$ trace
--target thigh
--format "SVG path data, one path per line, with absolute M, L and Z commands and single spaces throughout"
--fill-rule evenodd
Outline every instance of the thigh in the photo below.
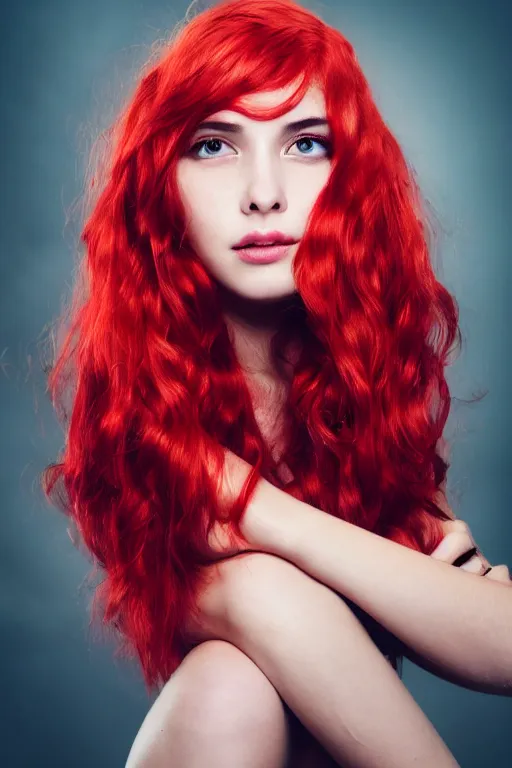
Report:
M 288 752 L 288 722 L 282 701 L 274 687 L 249 657 L 233 645 L 223 640 L 208 640 L 196 646 L 186 655 L 177 669 L 163 687 L 148 713 L 135 739 L 125 768 L 160 768 L 172 766 L 198 765 L 207 755 L 215 757 L 215 765 L 224 764 L 228 767 L 243 754 L 254 758 L 254 762 L 246 765 L 271 766 L 275 768 L 285 768 Z
M 163 687 L 145 718 L 132 746 L 125 768 L 140 768 L 150 766 L 169 766 L 170 755 L 189 753 L 185 743 L 201 741 L 204 729 L 214 735 L 218 750 L 223 751 L 221 741 L 240 734 L 255 742 L 254 754 L 267 765 L 277 765 L 281 768 L 334 768 L 336 764 L 315 738 L 309 733 L 254 662 L 235 646 L 224 641 L 208 640 L 194 647 L 185 657 L 179 667 Z M 261 752 L 264 745 L 268 755 Z
M 222 640 L 208 640 L 196 646 L 187 656 L 173 677 L 175 681 L 181 676 L 180 685 L 187 688 L 187 703 L 221 732 L 259 731 L 257 737 L 258 744 L 273 742 L 282 754 L 281 768 L 330 768 L 337 765 L 320 744 L 303 725 L 255 663 L 233 644 Z M 222 710 L 232 713 L 230 726 L 224 728 L 218 715 Z
M 238 713 L 232 722 L 235 731 L 252 731 L 259 727 L 258 742 L 280 744 L 277 751 L 282 750 L 283 756 L 282 768 L 334 768 L 338 765 L 323 747 L 303 725 L 263 673 L 251 659 L 233 644 L 225 641 L 209 640 L 200 644 L 188 659 L 188 670 L 182 681 L 189 689 L 189 700 L 195 709 L 198 705 L 210 721 L 214 720 L 220 731 L 225 731 L 218 719 L 219 713 L 225 703 L 226 711 Z M 184 662 L 181 673 L 186 671 Z M 195 687 L 199 680 L 199 692 Z M 204 696 L 205 688 L 209 692 Z
M 200 608 L 200 614 L 198 619 L 191 617 L 188 627 L 188 632 L 193 649 L 199 647 L 208 653 L 209 643 L 217 641 L 232 645 L 225 628 L 225 606 L 227 601 L 231 583 L 238 580 L 251 565 L 254 557 L 263 558 L 268 556 L 257 553 L 241 553 L 243 554 L 207 566 L 202 570 L 209 576 L 206 585 L 198 595 L 198 604 Z M 285 702 L 279 697 L 282 712 L 276 716 L 277 720 L 284 719 L 286 730 L 287 758 L 283 768 L 334 768 L 337 764 L 334 760 L 318 741 L 302 724 Z M 247 659 L 246 655 L 233 645 L 232 648 Z M 260 670 L 259 673 L 270 687 L 270 683 Z

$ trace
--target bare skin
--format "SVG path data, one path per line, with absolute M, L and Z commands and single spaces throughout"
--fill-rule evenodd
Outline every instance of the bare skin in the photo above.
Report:
M 341 596 L 285 560 L 258 552 L 227 558 L 209 567 L 216 576 L 202 596 L 200 624 L 190 628 L 195 645 L 166 685 L 144 721 L 131 750 L 126 768 L 193 768 L 197 766 L 251 768 L 330 768 L 334 766 L 454 766 L 458 765 L 421 710 Z M 272 265 L 249 267 L 241 262 L 231 246 L 251 229 L 263 233 L 277 228 L 299 242 L 312 207 L 330 174 L 330 156 L 320 150 L 305 158 L 302 144 L 280 142 L 281 129 L 287 120 L 326 116 L 323 95 L 314 87 L 297 107 L 274 121 L 253 121 L 227 109 L 210 118 L 236 120 L 245 129 L 240 140 L 221 133 L 222 151 L 204 146 L 200 156 L 180 162 L 178 181 L 188 217 L 188 229 L 194 249 L 221 286 L 226 320 L 241 367 L 245 371 L 262 437 L 274 447 L 276 461 L 281 453 L 279 415 L 286 386 L 272 366 L 268 345 L 277 325 L 279 303 L 295 292 L 291 266 L 298 244 L 291 247 L 287 258 Z M 279 103 L 290 91 L 248 95 L 248 102 Z M 204 131 L 193 138 L 208 136 Z
M 336 765 L 375 768 L 410 766 L 457 766 L 444 743 L 343 598 L 282 559 L 261 553 L 249 553 L 212 564 L 214 579 L 200 597 L 200 621 L 189 626 L 190 637 L 197 643 L 218 638 L 232 644 L 253 661 L 257 669 L 247 668 L 247 675 L 256 675 L 240 711 L 236 710 L 240 695 L 239 659 L 231 658 L 231 670 L 213 663 L 202 666 L 203 674 L 186 673 L 187 660 L 190 672 L 194 649 L 166 687 L 167 706 L 149 714 L 132 748 L 126 768 L 151 768 L 201 765 L 207 755 L 210 766 L 213 753 L 221 765 L 287 768 L 304 768 Z M 296 763 L 288 762 L 306 734 L 301 730 L 290 733 L 290 721 L 283 718 L 279 697 L 283 699 L 319 744 L 308 744 L 311 753 L 301 755 Z M 236 673 L 239 694 L 233 694 L 233 677 Z M 263 731 L 269 753 L 263 755 Z M 258 673 L 273 690 L 257 681 Z M 244 756 L 233 759 L 234 749 Z
M 254 662 L 234 644 L 217 638 L 210 617 L 205 616 L 209 629 L 195 627 L 202 640 L 187 655 L 153 704 L 139 730 L 128 757 L 126 768 L 171 768 L 175 765 L 190 768 L 207 765 L 216 768 L 215 760 L 224 768 L 243 765 L 247 768 L 332 768 L 339 765 L 302 723 L 278 693 L 270 681 Z M 280 412 L 286 393 L 281 384 L 267 374 L 247 375 L 249 389 L 253 398 L 255 418 L 265 440 L 273 447 L 276 460 L 282 451 Z M 229 701 L 229 718 L 225 717 L 220 708 L 221 701 Z M 233 561 L 229 566 L 229 573 L 234 576 Z M 228 574 L 227 564 L 218 571 Z
M 330 768 L 344 764 L 333 757 L 322 744 L 325 734 L 315 738 L 286 702 L 286 697 L 275 676 L 280 664 L 285 672 L 290 648 L 296 647 L 296 641 L 284 631 L 273 647 L 265 628 L 271 611 L 260 618 L 254 613 L 248 622 L 244 613 L 255 598 L 245 594 L 239 572 L 247 580 L 247 568 L 237 556 L 218 562 L 217 578 L 203 597 L 203 625 L 191 627 L 197 643 L 165 686 L 147 715 L 132 747 L 126 768 L 171 768 L 175 765 L 191 768 L 208 764 L 212 768 L 219 766 L 245 766 L 251 768 Z M 281 422 L 279 416 L 283 395 L 283 390 L 268 377 L 254 376 L 248 384 L 254 400 L 255 417 L 265 440 L 274 445 L 276 461 L 283 447 L 280 438 Z M 476 545 L 464 521 L 454 520 L 445 524 L 447 536 L 432 556 L 450 563 Z M 482 552 L 477 553 L 459 568 L 474 573 L 485 571 L 489 564 Z M 510 582 L 507 566 L 495 566 L 486 577 Z M 230 584 L 231 610 L 237 618 L 229 627 L 226 622 L 226 587 Z M 276 653 L 274 673 L 270 674 L 263 661 L 262 671 L 256 662 L 266 652 L 267 663 Z M 323 618 L 327 631 L 338 633 L 335 614 L 331 612 Z M 287 607 L 281 574 L 279 594 L 284 608 L 276 603 L 275 610 L 281 612 Z M 261 558 L 256 569 L 252 568 L 252 590 L 256 587 L 255 577 L 261 570 Z M 329 591 L 339 601 L 340 595 L 315 581 L 316 586 Z M 359 656 L 360 670 L 367 671 L 366 661 Z M 387 702 L 388 692 L 383 688 L 378 697 Z M 279 660 L 279 646 L 284 647 L 284 656 Z M 254 644 L 257 637 L 261 643 L 255 653 Z M 374 719 L 368 728 L 377 727 Z M 221 704 L 228 701 L 224 712 Z M 265 587 L 263 578 L 259 590 Z
M 247 768 L 334 768 L 337 764 L 316 739 L 307 731 L 270 682 L 249 657 L 232 644 L 219 640 L 206 640 L 193 648 L 164 687 L 148 713 L 131 748 L 125 768 L 197 768 L 205 766 L 224 768 L 243 766 Z

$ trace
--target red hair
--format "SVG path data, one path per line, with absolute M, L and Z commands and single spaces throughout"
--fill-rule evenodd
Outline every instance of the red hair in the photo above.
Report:
M 60 460 L 46 468 L 42 479 L 45 495 L 52 501 L 59 480 L 61 505 L 104 579 L 96 588 L 93 608 L 102 607 L 104 626 L 115 628 L 123 652 L 139 658 L 147 688 L 166 682 L 189 648 L 183 628 L 201 584 L 201 567 L 208 562 L 207 534 L 222 512 L 217 492 L 225 446 L 254 466 L 250 482 L 230 514 L 236 529 L 259 475 L 319 509 L 428 554 L 442 538 L 442 486 L 449 464 L 437 451 L 451 404 L 444 372 L 451 350 L 460 342 L 457 303 L 435 277 L 431 261 L 432 232 L 414 175 L 375 105 L 351 44 L 335 29 L 290 0 L 228 0 L 200 13 L 175 34 L 157 61 L 145 67 L 130 102 L 108 131 L 106 149 L 91 179 L 92 206 L 81 234 L 85 249 L 69 309 L 61 318 L 61 344 L 48 380 L 52 401 L 68 432 Z M 284 487 L 255 420 L 249 390 L 228 335 L 215 282 L 187 241 L 185 216 L 176 181 L 176 165 L 198 123 L 217 110 L 235 108 L 252 118 L 273 119 L 294 107 L 313 83 L 322 87 L 333 138 L 331 176 L 314 204 L 293 267 L 297 291 L 271 345 L 276 364 L 284 359 L 289 341 L 299 336 L 302 343 L 287 401 L 285 461 L 295 479 Z M 275 110 L 241 110 L 236 101 L 245 94 L 282 88 L 298 80 L 301 87 Z

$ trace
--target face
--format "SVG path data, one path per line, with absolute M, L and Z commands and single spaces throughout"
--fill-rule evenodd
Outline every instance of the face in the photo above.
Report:
M 213 277 L 241 298 L 269 300 L 285 298 L 295 292 L 292 263 L 312 208 L 320 192 L 327 182 L 331 166 L 329 137 L 330 133 L 327 123 L 298 128 L 286 127 L 290 123 L 311 118 L 326 120 L 325 103 L 322 91 L 313 85 L 298 105 L 274 120 L 253 120 L 235 111 L 223 110 L 208 116 L 208 121 L 235 123 L 235 127 L 199 128 L 191 137 L 188 152 L 178 160 L 177 180 L 187 219 L 187 235 L 195 251 Z M 243 237 L 255 231 L 263 235 L 276 230 L 294 240 L 283 259 L 269 263 L 247 263 L 241 259 L 242 252 L 232 249 Z M 273 106 L 279 104 L 294 91 L 294 84 L 288 88 L 245 96 L 243 106 Z

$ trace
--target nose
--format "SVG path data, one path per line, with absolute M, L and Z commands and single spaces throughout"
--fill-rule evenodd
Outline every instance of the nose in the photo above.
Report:
M 258 187 L 251 185 L 246 191 L 242 199 L 241 206 L 244 213 L 255 211 L 263 213 L 274 210 L 281 211 L 285 211 L 288 206 L 286 196 L 283 189 L 274 184 L 268 183 L 265 189 L 261 183 Z
M 249 206 L 250 211 L 258 210 L 264 212 L 270 210 L 281 210 L 281 203 L 277 200 L 270 204 L 261 203 L 261 202 L 252 201 Z
M 247 175 L 241 205 L 243 212 L 248 213 L 252 211 L 257 211 L 264 213 L 274 210 L 283 211 L 287 209 L 287 199 L 283 183 L 283 179 L 279 172 L 279 167 L 273 164 L 273 159 L 259 155 L 254 158 L 250 166 L 245 168 Z

